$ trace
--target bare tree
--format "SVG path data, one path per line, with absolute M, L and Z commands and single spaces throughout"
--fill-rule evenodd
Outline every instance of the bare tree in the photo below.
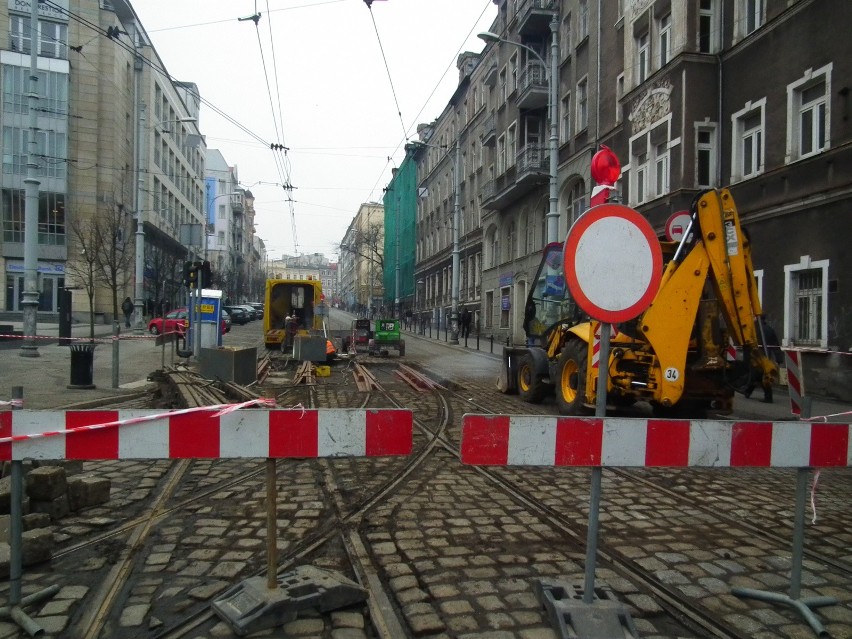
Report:
M 98 283 L 96 259 L 97 251 L 96 245 L 98 236 L 94 228 L 94 224 L 89 220 L 82 221 L 76 216 L 69 221 L 70 239 L 68 249 L 70 253 L 77 255 L 76 259 L 67 261 L 66 266 L 67 270 L 86 292 L 88 298 L 90 333 L 90 338 L 94 338 L 94 297 Z
M 115 207 L 93 221 L 93 231 L 96 239 L 95 254 L 95 263 L 98 279 L 110 289 L 112 296 L 112 310 L 114 318 L 119 316 L 119 291 L 125 292 L 133 272 L 134 252 L 130 248 L 134 246 L 133 225 L 133 218 L 124 208 L 122 204 L 117 204 Z
M 378 267 L 378 272 L 384 272 L 384 227 L 382 222 L 375 222 L 362 230 L 356 228 L 347 241 L 337 244 L 333 247 L 338 254 L 349 254 L 367 260 Z

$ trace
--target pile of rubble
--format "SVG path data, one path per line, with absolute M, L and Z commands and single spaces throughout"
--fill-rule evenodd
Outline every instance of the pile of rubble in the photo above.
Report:
M 105 503 L 109 500 L 111 483 L 109 479 L 95 476 L 79 474 L 82 469 L 82 462 L 66 462 L 60 465 L 37 465 L 27 462 L 24 466 L 25 487 L 22 501 L 23 525 L 23 542 L 22 553 L 24 566 L 50 560 L 53 546 L 53 534 L 50 525 L 71 513 L 92 506 Z M 9 576 L 11 484 L 7 463 L 0 481 L 0 578 Z

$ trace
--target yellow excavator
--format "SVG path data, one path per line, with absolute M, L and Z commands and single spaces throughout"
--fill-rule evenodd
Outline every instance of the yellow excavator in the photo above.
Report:
M 608 362 L 599 364 L 607 369 L 607 404 L 621 407 L 640 401 L 649 402 L 658 416 L 703 418 L 710 409 L 719 414 L 731 413 L 734 392 L 748 385 L 748 375 L 760 375 L 768 384 L 778 380 L 778 368 L 766 349 L 759 318 L 762 313 L 754 275 L 749 238 L 740 225 L 738 213 L 729 189 L 702 192 L 693 203 L 690 224 L 679 242 L 660 241 L 665 267 L 653 302 L 639 317 L 613 327 Z M 527 347 L 505 347 L 498 390 L 518 393 L 526 402 L 537 403 L 553 392 L 561 415 L 584 414 L 595 407 L 598 381 L 598 323 L 584 315 L 571 297 L 562 270 L 564 246 L 555 242 L 547 246 L 525 306 L 524 323 Z M 743 352 L 739 361 L 726 357 L 726 349 L 733 344 Z

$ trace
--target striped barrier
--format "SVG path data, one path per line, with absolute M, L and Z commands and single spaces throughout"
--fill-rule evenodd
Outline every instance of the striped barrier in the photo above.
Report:
M 592 369 L 599 369 L 600 351 L 600 338 L 601 324 L 598 323 L 594 332 L 592 358 Z M 611 327 L 611 339 L 620 333 L 614 323 Z
M 303 458 L 357 456 L 385 456 L 408 455 L 412 448 L 413 416 L 410 410 L 330 409 L 312 410 L 290 409 L 225 411 L 210 407 L 170 413 L 148 410 L 14 411 L 0 412 L 0 460 L 43 459 L 55 460 L 229 458 Z
M 802 416 L 803 400 L 805 393 L 804 380 L 802 375 L 801 362 L 801 353 L 797 350 L 784 350 L 785 364 L 787 371 L 787 383 L 791 406 L 791 413 L 794 415 Z
M 849 424 L 831 423 L 640 419 L 634 418 L 573 418 L 569 417 L 464 415 L 462 426 L 461 458 L 464 464 L 480 465 L 580 466 L 603 467 L 840 467 L 852 465 L 852 451 Z

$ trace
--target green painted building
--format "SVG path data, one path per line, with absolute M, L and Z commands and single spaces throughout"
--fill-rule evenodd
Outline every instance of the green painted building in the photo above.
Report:
M 418 147 L 416 143 L 410 143 L 405 146 L 406 155 L 399 168 L 394 169 L 391 181 L 385 189 L 383 201 L 384 209 L 384 266 L 383 279 L 385 309 L 394 309 L 396 317 L 404 317 L 406 310 L 413 309 L 415 292 L 414 271 L 416 255 L 416 242 L 415 233 L 417 205 L 417 166 L 413 156 Z

